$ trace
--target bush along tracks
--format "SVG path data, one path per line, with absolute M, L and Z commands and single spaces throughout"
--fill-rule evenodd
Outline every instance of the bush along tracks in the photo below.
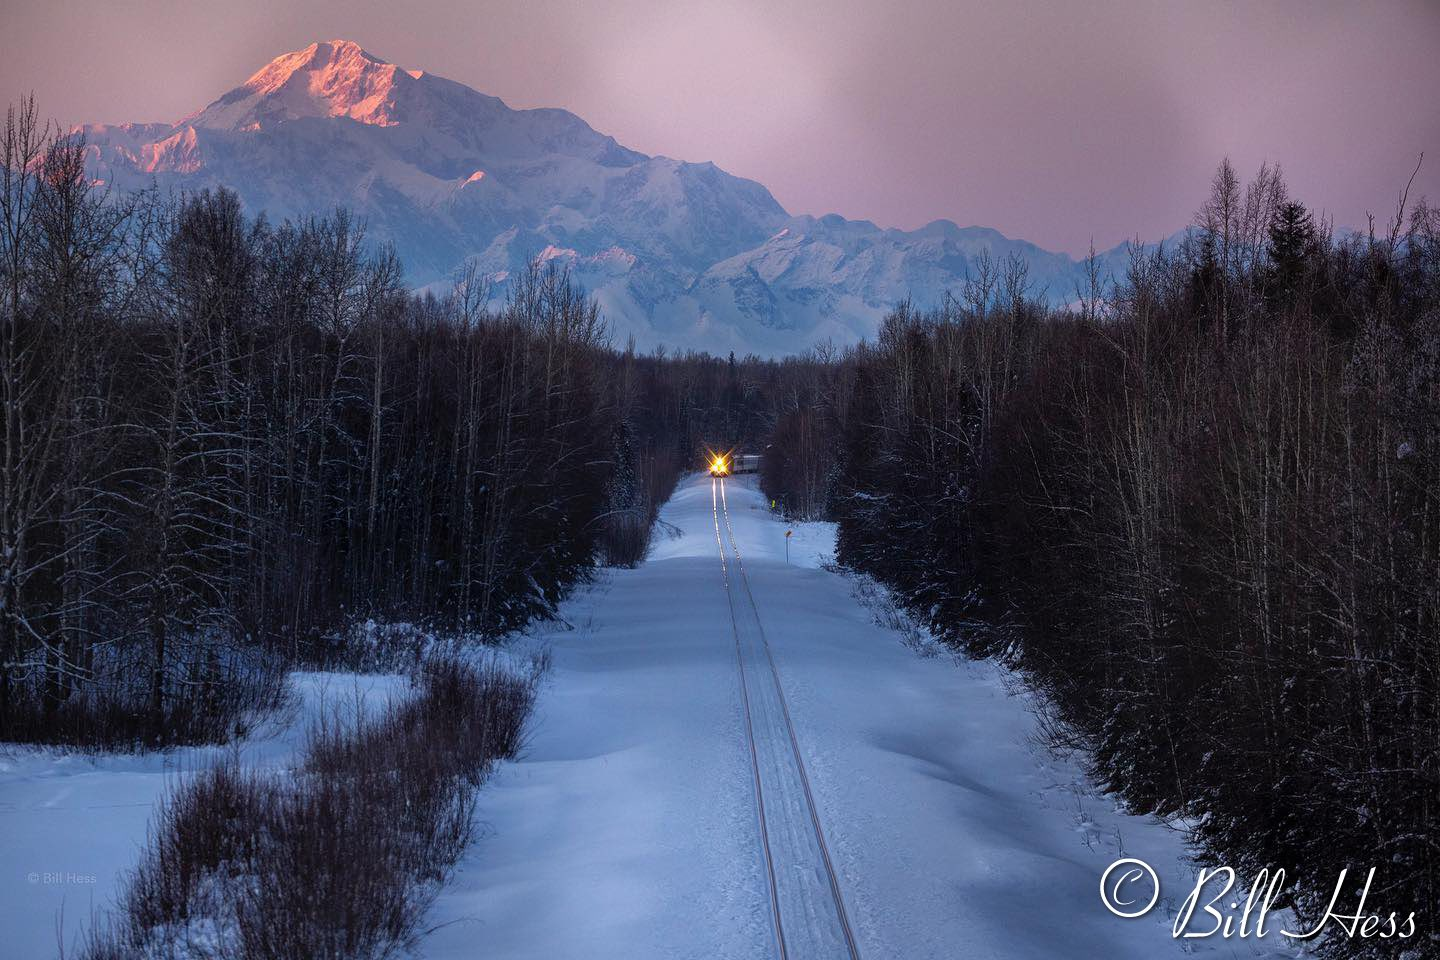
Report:
M 271 774 L 244 769 L 238 761 L 222 762 L 180 785 L 158 816 L 149 843 L 115 911 L 93 930 L 79 955 L 86 960 L 166 960 L 179 957 L 248 960 L 263 958 L 382 958 L 396 955 L 415 945 L 423 913 L 469 841 L 475 793 L 499 760 L 515 757 L 546 663 L 538 658 L 520 672 L 497 662 L 447 657 L 426 662 L 417 671 L 414 693 L 370 720 L 352 723 L 325 720 L 313 729 L 301 760 L 289 774 Z

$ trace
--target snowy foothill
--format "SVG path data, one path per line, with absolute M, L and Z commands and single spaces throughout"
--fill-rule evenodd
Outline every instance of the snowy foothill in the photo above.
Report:
M 828 568 L 833 550 L 832 525 L 787 523 L 772 514 L 750 478 L 727 480 L 733 526 L 785 691 L 863 957 L 1146 958 L 1212 953 L 1222 957 L 1295 955 L 1284 938 L 1176 941 L 1170 934 L 1173 916 L 1195 879 L 1181 832 L 1151 818 L 1128 815 L 1092 788 L 1080 765 L 1043 747 L 1032 700 L 1002 667 L 955 657 L 931 641 L 918 650 L 874 586 Z M 775 955 L 741 709 L 736 650 L 721 577 L 709 478 L 692 475 L 665 506 L 648 563 L 635 570 L 612 571 L 561 607 L 564 623 L 546 631 L 554 665 L 520 761 L 505 765 L 479 797 L 482 833 L 435 904 L 421 954 L 434 960 L 467 960 L 479 952 L 505 958 L 755 958 Z M 1107 912 L 1098 897 L 1101 872 L 1120 856 L 1143 858 L 1161 874 L 1162 902 L 1146 917 L 1126 921 Z M 793 531 L 787 565 L 784 531 Z

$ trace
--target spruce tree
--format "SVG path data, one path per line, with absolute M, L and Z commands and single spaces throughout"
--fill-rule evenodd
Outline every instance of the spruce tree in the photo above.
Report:
M 1288 201 L 1279 208 L 1270 226 L 1267 252 L 1270 265 L 1267 287 L 1267 299 L 1273 311 L 1282 309 L 1294 302 L 1297 291 L 1305 276 L 1307 256 L 1313 244 L 1315 233 L 1311 217 L 1305 206 L 1297 201 Z

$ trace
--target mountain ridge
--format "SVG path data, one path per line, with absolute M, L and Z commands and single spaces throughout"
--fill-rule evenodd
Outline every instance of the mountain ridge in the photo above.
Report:
M 534 255 L 562 261 L 599 301 L 617 342 L 633 338 L 637 346 L 775 355 L 799 352 L 824 341 L 841 345 L 872 336 L 882 316 L 903 298 L 927 307 L 961 286 L 981 256 L 1023 258 L 1037 287 L 1070 293 L 1083 276 L 1076 260 L 988 228 L 939 219 L 911 232 L 842 217 L 791 215 L 760 182 L 731 175 L 711 162 L 692 163 L 630 150 L 568 111 L 556 108 L 512 109 L 501 100 L 432 73 L 399 67 L 346 40 L 329 40 L 280 55 L 241 84 L 174 124 L 83 125 L 95 178 L 126 189 L 153 184 L 179 190 L 229 186 L 252 211 L 296 219 L 345 205 L 364 219 L 375 239 L 394 242 L 412 282 L 421 287 L 445 283 L 469 259 L 492 278 L 496 298 L 504 298 L 508 279 Z M 1105 264 L 1118 265 L 1123 245 L 1103 254 Z

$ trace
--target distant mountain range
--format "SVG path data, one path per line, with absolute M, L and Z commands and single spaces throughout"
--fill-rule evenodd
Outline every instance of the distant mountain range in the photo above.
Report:
M 469 257 L 494 278 L 495 295 L 503 300 L 507 280 L 533 256 L 562 259 L 599 302 L 618 345 L 633 337 L 638 347 L 783 355 L 826 341 L 847 344 L 872 335 L 885 312 L 907 296 L 919 307 L 935 305 L 948 289 L 956 293 L 981 254 L 1024 257 L 1032 284 L 1060 302 L 1071 299 L 1084 271 L 1074 259 L 988 229 L 938 220 L 919 230 L 903 231 L 839 217 L 791 216 L 760 183 L 730 175 L 711 163 L 689 163 L 631 151 L 560 108 L 517 110 L 459 83 L 380 60 L 350 41 L 319 42 L 273 60 L 243 84 L 177 124 L 85 125 L 94 177 L 124 189 L 150 185 L 187 191 L 220 184 L 234 189 L 252 212 L 264 211 L 274 220 L 307 216 L 345 205 L 365 219 L 373 238 L 394 241 L 412 284 L 443 285 Z M 1106 269 L 1123 270 L 1123 247 L 1101 254 Z

